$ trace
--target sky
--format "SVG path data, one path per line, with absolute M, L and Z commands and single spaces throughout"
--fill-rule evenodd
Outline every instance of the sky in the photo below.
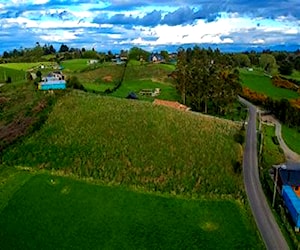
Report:
M 226 51 L 241 51 L 260 48 L 269 49 L 278 48 L 292 50 L 300 49 L 300 0 L 178 0 L 109 0 L 105 1 L 95 0 L 0 0 L 0 52 L 23 48 L 33 48 L 38 41 L 41 45 L 51 44 L 58 49 L 62 43 L 70 47 L 92 49 L 99 51 L 118 51 L 122 49 L 127 50 L 134 46 L 140 47 L 152 51 L 158 51 L 164 49 L 176 51 L 180 46 L 192 46 L 197 45 L 205 47 L 209 46 Z

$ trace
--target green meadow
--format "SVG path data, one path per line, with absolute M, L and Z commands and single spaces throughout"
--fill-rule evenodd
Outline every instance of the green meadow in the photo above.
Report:
M 102 64 L 95 69 L 89 70 L 80 73 L 76 73 L 72 74 L 75 75 L 84 86 L 87 90 L 91 91 L 95 90 L 98 91 L 103 92 L 108 89 L 113 89 L 116 85 L 120 83 L 123 74 L 125 69 L 123 65 L 109 64 Z
M 154 97 L 148 96 L 144 96 L 139 94 L 141 90 L 146 89 L 150 89 L 154 90 L 156 88 L 160 88 L 160 93 L 156 98 L 175 101 L 179 101 L 180 97 L 175 87 L 172 79 L 168 75 L 175 69 L 175 65 L 162 64 L 142 63 L 135 61 L 130 61 L 127 66 L 124 78 L 122 84 L 118 90 L 111 94 L 112 96 L 121 97 L 126 97 L 131 92 L 136 93 L 140 99 L 144 100 L 153 101 Z
M 263 72 L 255 69 L 251 72 L 246 69 L 240 69 L 240 76 L 242 85 L 249 88 L 254 91 L 264 94 L 274 99 L 282 99 L 280 98 L 292 99 L 299 98 L 299 94 L 296 92 L 291 90 L 275 87 L 272 83 L 271 79 L 267 76 L 265 76 Z
M 34 175 L 28 173 L 19 172 L 19 179 L 23 180 L 22 186 L 17 190 L 10 190 L 10 198 L 5 207 L 0 210 L 0 249 L 139 249 L 264 249 L 243 207 L 237 201 L 230 199 L 217 200 L 213 199 L 196 199 L 192 200 L 131 191 L 124 188 L 90 184 L 72 179 L 48 174 Z M 13 177 L 9 181 L 13 182 L 17 177 Z
M 7 80 L 9 76 L 13 82 L 20 81 L 24 81 L 22 80 L 26 79 L 26 72 L 24 71 L 14 69 L 10 68 L 7 68 L 0 65 L 0 83 L 5 83 Z
M 1 64 L 0 67 L 3 67 L 9 69 L 13 69 L 17 70 L 26 71 L 30 69 L 38 67 L 42 65 L 46 66 L 50 66 L 53 65 L 53 62 L 39 62 L 35 63 L 13 63 Z

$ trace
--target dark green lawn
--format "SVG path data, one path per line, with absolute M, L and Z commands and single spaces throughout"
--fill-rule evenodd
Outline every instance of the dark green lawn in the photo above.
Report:
M 16 192 L 0 215 L 0 249 L 7 249 L 262 249 L 261 244 L 245 212 L 239 204 L 233 200 L 187 200 L 150 194 L 137 193 L 116 187 L 107 187 L 89 184 L 66 178 L 44 174 L 34 176 L 28 180 L 24 186 Z

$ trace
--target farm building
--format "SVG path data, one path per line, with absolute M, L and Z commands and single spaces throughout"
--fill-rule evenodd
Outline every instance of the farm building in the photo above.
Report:
M 280 165 L 278 168 L 278 186 L 281 192 L 283 186 L 285 185 L 292 186 L 300 186 L 300 163 L 289 163 L 291 162 Z
M 99 60 L 93 59 L 90 60 L 86 63 L 89 65 L 90 65 L 99 63 Z
M 42 78 L 42 83 L 41 81 L 38 85 L 38 89 L 41 90 L 49 90 L 62 89 L 66 89 L 66 82 L 64 79 L 64 75 L 60 72 L 53 72 Z
M 299 231 L 300 225 L 300 163 L 286 163 L 276 167 L 277 175 L 277 180 L 275 179 L 278 183 L 278 188 L 282 196 L 284 204 L 293 221 L 295 224 L 295 231 Z
M 163 62 L 165 61 L 162 55 L 156 53 L 152 53 L 149 57 L 149 62 L 158 63 Z

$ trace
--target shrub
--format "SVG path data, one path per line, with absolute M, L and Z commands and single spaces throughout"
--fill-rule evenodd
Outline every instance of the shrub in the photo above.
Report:
M 297 86 L 292 82 L 286 79 L 284 79 L 279 76 L 275 76 L 272 78 L 272 82 L 274 86 L 282 88 L 289 89 L 295 91 L 297 91 L 299 87 Z
M 12 78 L 9 76 L 8 75 L 6 82 L 7 83 L 12 83 Z
M 66 84 L 67 82 L 67 87 L 70 88 L 82 90 L 85 90 L 84 86 L 80 83 L 79 79 L 75 76 L 71 76 L 71 77 L 67 79 Z

